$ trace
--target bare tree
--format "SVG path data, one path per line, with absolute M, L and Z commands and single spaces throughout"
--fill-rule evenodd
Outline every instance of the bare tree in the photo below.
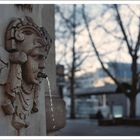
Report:
M 75 75 L 76 77 L 75 73 L 80 69 L 80 67 L 89 55 L 89 53 L 84 54 L 86 55 L 81 55 L 80 50 L 78 47 L 80 48 L 81 47 L 76 44 L 77 40 L 77 36 L 79 36 L 83 29 L 81 28 L 79 28 L 82 24 L 80 20 L 76 19 L 79 17 L 77 16 L 79 13 L 79 7 L 76 6 L 78 5 L 72 5 L 71 7 L 71 11 L 66 15 L 65 16 L 65 12 L 69 12 L 67 8 L 66 11 L 62 11 L 61 7 L 57 6 L 56 7 L 56 13 L 60 15 L 59 16 L 61 19 L 59 24 L 57 28 L 56 26 L 56 31 L 58 34 L 57 39 L 59 42 L 62 38 L 63 41 L 61 42 L 64 46 L 65 47 L 63 51 L 64 51 L 63 55 L 61 52 L 61 56 L 58 63 L 61 63 L 61 61 L 64 61 L 64 63 L 67 69 L 67 73 L 65 74 L 69 77 L 68 78 L 70 85 L 70 95 L 71 99 L 70 118 L 72 118 L 72 119 L 76 118 L 75 101 Z M 69 55 L 69 57 L 66 56 Z M 60 25 L 61 23 L 61 27 Z M 69 7 L 70 9 L 70 6 Z M 61 28 L 62 27 L 64 28 Z
M 115 41 L 121 40 L 121 42 L 123 42 L 125 47 L 127 48 L 129 56 L 131 57 L 131 71 L 132 75 L 131 78 L 130 89 L 126 88 L 126 86 L 119 81 L 118 80 L 108 69 L 101 58 L 100 54 L 97 48 L 99 47 L 95 44 L 95 41 L 94 34 L 91 33 L 90 27 L 87 19 L 87 15 L 85 11 L 85 5 L 82 6 L 82 13 L 85 24 L 88 34 L 91 44 L 98 59 L 103 69 L 119 88 L 121 92 L 122 92 L 129 98 L 130 104 L 130 116 L 131 118 L 136 116 L 136 96 L 139 92 L 140 91 L 139 82 L 139 77 L 138 64 L 140 45 L 140 15 L 136 14 L 135 10 L 133 10 L 128 6 L 130 5 L 125 5 L 128 11 L 131 12 L 131 15 L 128 15 L 129 19 L 126 26 L 125 25 L 124 20 L 126 19 L 122 19 L 122 14 L 120 8 L 121 5 L 118 5 L 114 4 L 116 5 L 111 5 L 111 9 L 113 10 L 114 21 L 116 22 L 117 26 L 119 29 L 120 36 L 117 36 L 113 31 L 109 31 L 108 29 L 104 27 L 104 25 L 100 26 L 107 34 L 112 36 L 117 40 Z M 130 31 L 130 26 L 132 26 L 132 19 L 134 16 L 137 17 L 139 23 L 137 26 L 137 37 L 135 37 L 136 39 L 133 38 Z

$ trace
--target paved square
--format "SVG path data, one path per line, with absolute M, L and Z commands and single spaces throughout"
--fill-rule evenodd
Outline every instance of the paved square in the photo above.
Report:
M 65 128 L 62 129 L 55 134 L 58 136 L 140 136 L 140 127 L 130 126 L 98 126 L 97 121 L 95 120 L 67 120 L 67 124 Z

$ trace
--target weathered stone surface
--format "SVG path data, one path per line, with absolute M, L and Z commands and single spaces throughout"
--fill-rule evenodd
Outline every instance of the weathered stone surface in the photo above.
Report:
M 22 127 L 22 128 L 19 133 L 19 131 L 18 131 L 11 125 L 12 115 L 5 115 L 2 109 L 2 107 L 0 107 L 0 134 L 1 136 L 20 135 L 18 134 L 25 136 L 35 136 L 46 135 L 47 131 L 48 128 L 48 132 L 51 132 L 57 130 L 63 127 L 64 127 L 65 121 L 65 108 L 64 103 L 60 98 L 57 92 L 56 87 L 56 79 L 55 52 L 54 41 L 55 37 L 54 24 L 54 5 L 31 5 L 32 9 L 32 10 L 21 9 L 16 7 L 15 5 L 0 5 L 0 61 L 0 69 L 2 69 L 0 73 L 0 106 L 2 105 L 4 100 L 5 100 L 6 95 L 5 94 L 5 89 L 9 88 L 5 88 L 4 84 L 7 82 L 8 76 L 9 70 L 10 72 L 11 63 L 20 63 L 20 65 L 25 63 L 28 61 L 28 57 L 23 53 L 15 53 L 13 56 L 12 54 L 9 58 L 9 53 L 6 52 L 4 48 L 6 43 L 7 43 L 8 46 L 12 45 L 14 50 L 16 50 L 16 42 L 6 42 L 5 44 L 5 32 L 8 25 L 14 18 L 15 21 L 15 19 L 27 16 L 32 18 L 36 25 L 45 27 L 50 35 L 52 39 L 52 47 L 49 52 L 45 61 L 45 72 L 48 76 L 50 82 L 50 86 L 52 94 L 52 100 L 54 107 L 54 118 L 56 118 L 55 124 L 55 128 L 51 129 L 54 124 L 52 124 L 52 118 L 49 117 L 53 114 L 51 114 L 50 109 L 50 99 L 47 85 L 45 79 L 42 81 L 40 86 L 38 99 L 39 103 L 38 105 L 38 109 L 36 108 L 32 109 L 35 111 L 38 110 L 38 112 L 34 114 L 31 114 L 29 118 L 28 117 L 30 124 L 27 128 Z M 13 34 L 11 32 L 11 37 L 15 36 L 20 39 L 19 43 L 24 40 L 22 35 L 20 31 L 18 34 Z M 17 77 L 18 78 L 20 82 L 21 77 L 21 73 L 22 69 L 18 68 L 14 65 L 13 67 L 15 67 L 19 70 L 16 72 L 14 72 Z M 20 85 L 21 83 L 16 81 L 19 81 L 17 80 L 11 84 L 16 85 Z M 9 114 L 13 114 L 14 110 L 10 109 Z M 30 41 L 26 42 L 23 46 L 30 43 Z M 18 24 L 18 28 L 19 27 L 23 26 L 20 24 Z M 46 121 L 46 113 L 47 115 L 47 124 Z M 16 95 L 12 94 L 10 94 L 14 97 Z M 45 97 L 46 99 L 46 105 L 45 102 Z M 8 111 L 11 106 L 7 109 Z M 26 75 L 25 72 L 24 75 Z M 9 99 L 8 102 L 9 104 Z
M 35 71 L 35 67 L 39 66 L 44 63 L 39 64 L 40 62 L 38 64 L 32 59 L 39 50 L 31 48 L 34 38 L 38 37 L 39 33 L 35 32 L 35 34 L 30 30 L 34 34 L 32 35 L 26 30 L 18 30 L 22 26 L 19 20 L 18 25 L 17 24 L 15 19 L 27 16 L 32 18 L 36 25 L 42 26 L 42 21 L 45 17 L 42 17 L 42 11 L 43 5 L 33 5 L 32 12 L 20 10 L 13 5 L 0 5 L 0 35 L 0 67 L 1 71 L 0 76 L 0 107 L 0 120 L 1 118 L 0 125 L 0 135 L 39 135 L 46 135 L 46 123 L 45 100 L 45 86 L 42 81 L 41 85 L 38 95 L 32 94 L 36 92 L 36 87 L 34 91 L 29 91 L 30 87 L 28 86 L 32 84 L 37 84 L 36 78 L 33 80 L 28 80 L 32 77 L 30 72 L 23 72 L 30 69 L 30 65 Z M 31 118 L 29 118 L 30 126 L 27 122 L 27 120 L 25 124 L 25 118 L 27 118 L 25 111 L 21 108 L 24 108 L 29 111 L 39 111 L 35 115 L 31 114 Z M 21 87 L 22 83 L 22 79 L 28 82 L 24 82 L 24 91 L 30 94 L 24 94 L 16 87 Z M 14 24 L 9 25 L 9 28 L 7 32 L 6 41 L 5 40 L 5 32 L 8 25 L 13 19 L 15 20 Z M 33 108 L 34 102 L 32 98 L 36 100 L 37 96 L 39 104 L 38 108 Z M 16 32 L 14 31 L 16 28 L 9 32 L 13 26 L 19 26 L 18 27 Z M 32 49 L 31 54 L 26 55 L 29 49 Z M 52 5 L 48 5 L 44 8 L 51 10 L 48 8 L 53 6 Z M 23 105 L 23 101 L 28 101 L 26 100 L 31 100 Z M 33 26 L 33 23 L 29 22 L 29 26 Z M 22 100 L 19 95 L 20 91 L 22 96 Z M 26 20 L 25 23 L 21 23 L 25 26 L 27 22 Z M 7 53 L 4 49 L 6 44 Z M 12 104 L 16 101 L 16 106 Z M 15 92 L 9 92 L 13 90 Z M 12 119 L 12 125 L 10 124 Z M 36 26 L 35 29 L 39 27 Z M 11 89 L 11 84 L 13 88 Z M 9 94 L 5 94 L 5 92 L 8 93 Z M 6 103 L 4 102 L 6 98 Z M 11 43 L 10 40 L 10 36 L 11 38 Z M 6 86 L 3 85 L 6 83 Z M 52 55 L 52 59 L 54 59 L 53 57 Z M 42 70 L 43 66 L 41 66 Z M 27 46 L 30 45 L 30 47 Z M 11 53 L 11 55 L 8 54 Z M 46 51 L 41 51 L 44 52 Z M 37 77 L 37 72 L 36 75 Z M 29 128 L 24 128 L 27 127 Z
M 0 47 L 0 84 L 2 84 L 2 85 L 6 83 L 9 71 L 10 64 L 9 61 L 9 55 L 7 51 L 6 53 L 6 50 L 2 47 Z
M 51 39 L 47 31 L 43 28 L 36 25 L 31 17 L 25 17 L 16 19 L 11 21 L 6 30 L 5 37 L 5 49 L 9 53 L 10 69 L 9 71 L 7 80 L 4 86 L 5 92 L 5 100 L 3 104 L 2 103 L 2 108 L 6 116 L 7 115 L 12 115 L 12 119 L 11 122 L 13 127 L 19 132 L 22 128 L 26 128 L 30 126 L 30 122 L 29 118 L 31 114 L 38 112 L 39 109 L 38 104 L 38 98 L 40 94 L 39 88 L 40 88 L 42 78 L 46 78 L 46 74 L 43 71 L 45 67 L 45 58 L 47 58 L 47 53 L 48 55 L 51 45 Z

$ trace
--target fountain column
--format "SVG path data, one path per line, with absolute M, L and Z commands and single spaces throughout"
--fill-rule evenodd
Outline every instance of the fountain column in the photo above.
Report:
M 46 120 L 46 108 L 48 107 L 45 100 L 46 96 L 46 92 L 48 91 L 45 78 L 43 79 L 40 85 L 38 97 L 38 110 L 35 106 L 32 110 L 30 115 L 30 112 L 33 102 L 31 99 L 30 106 L 27 101 L 24 106 L 18 106 L 18 98 L 14 97 L 17 95 L 25 101 L 36 97 L 34 96 L 27 98 L 21 94 L 21 96 L 19 96 L 20 91 L 15 91 L 17 88 L 13 88 L 16 95 L 13 92 L 13 90 L 8 91 L 7 92 L 9 95 L 13 96 L 13 98 L 7 99 L 6 90 L 5 85 L 7 82 L 8 77 L 11 66 L 10 61 L 13 62 L 12 66 L 14 67 L 14 71 L 19 70 L 14 74 L 17 74 L 17 79 L 21 80 L 21 74 L 22 76 L 21 69 L 22 69 L 21 64 L 25 64 L 28 59 L 24 53 L 18 57 L 16 55 L 10 60 L 9 53 L 13 52 L 16 54 L 17 50 L 13 46 L 11 50 L 5 49 L 5 43 L 7 43 L 5 36 L 5 33 L 9 23 L 14 20 L 20 18 L 18 22 L 23 24 L 21 25 L 16 23 L 12 25 L 13 31 L 14 31 L 22 26 L 26 25 L 26 22 L 20 21 L 22 17 L 31 17 L 26 19 L 29 21 L 29 29 L 31 26 L 31 32 L 24 30 L 23 33 L 32 38 L 37 36 L 41 37 L 40 31 L 39 31 L 38 27 L 44 26 L 52 38 L 54 44 L 54 6 L 55 5 L 35 5 L 27 4 L 23 5 L 19 4 L 20 5 L 0 5 L 0 62 L 0 121 L 0 136 L 15 136 L 19 135 L 28 136 L 43 136 L 47 135 L 47 128 L 49 131 L 49 125 Z M 56 92 L 54 87 L 55 83 L 55 58 L 54 45 L 53 44 L 49 54 L 46 61 L 46 67 L 45 71 L 50 79 L 51 87 Z M 16 34 L 17 33 L 11 31 L 9 35 L 7 35 L 11 37 L 8 39 L 13 39 L 16 41 L 15 37 L 20 38 L 19 42 L 17 44 L 22 42 L 25 39 L 29 40 L 28 36 L 23 38 L 20 32 Z M 30 85 L 24 83 L 24 89 L 21 88 L 25 93 L 30 94 L 29 90 L 35 90 L 34 85 L 32 89 Z M 25 121 L 28 113 L 22 112 L 22 107 L 29 112 L 29 123 Z M 14 86 L 20 87 L 21 82 L 11 82 Z M 37 26 L 33 27 L 30 18 L 32 19 Z M 4 104 L 5 98 L 7 102 L 2 109 L 3 102 Z M 33 41 L 25 42 L 28 46 Z M 37 30 L 32 37 L 32 30 L 34 33 L 34 30 Z M 22 56 L 22 61 L 17 59 Z M 10 44 L 15 46 L 14 41 Z M 17 109 L 19 113 L 17 118 Z M 12 105 L 14 109 L 11 111 Z M 25 106 L 29 107 L 28 110 Z M 9 24 L 9 30 L 11 30 Z M 26 48 L 24 51 L 27 52 Z M 51 75 L 54 75 L 52 78 Z M 4 113 L 8 112 L 9 114 Z M 31 56 L 35 53 L 31 52 L 33 53 Z M 9 106 L 7 105 L 9 102 Z M 11 107 L 10 109 L 7 107 Z M 18 129 L 19 131 L 15 130 Z M 17 62 L 15 60 L 19 60 L 17 61 Z M 20 65 L 19 62 L 20 61 Z
M 65 125 L 65 104 L 63 100 L 61 99 L 59 94 L 57 90 L 56 83 L 56 70 L 55 55 L 55 47 L 56 47 L 55 44 L 54 40 L 55 36 L 55 29 L 53 28 L 55 23 L 55 19 L 53 15 L 54 13 L 54 9 L 53 7 L 49 7 L 49 12 L 47 12 L 45 7 L 44 5 L 43 12 L 43 17 L 48 16 L 46 17 L 51 17 L 47 19 L 44 19 L 42 23 L 45 28 L 47 28 L 49 33 L 53 40 L 52 45 L 52 49 L 50 51 L 48 55 L 48 59 L 46 61 L 46 70 L 50 84 L 51 94 L 52 101 L 53 107 L 53 113 L 55 121 L 53 121 L 52 116 L 52 111 L 50 95 L 48 84 L 47 80 L 46 83 L 46 92 L 45 96 L 46 100 L 46 111 L 47 131 L 49 135 L 54 135 L 55 133 L 55 131 L 57 131 L 64 127 Z M 50 23 L 47 21 L 49 21 L 53 24 L 48 24 Z

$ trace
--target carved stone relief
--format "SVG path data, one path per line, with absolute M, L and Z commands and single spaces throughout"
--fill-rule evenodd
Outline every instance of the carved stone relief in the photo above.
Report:
M 52 42 L 50 37 L 46 30 L 42 27 L 38 27 L 29 16 L 24 18 L 19 18 L 12 21 L 10 23 L 7 28 L 5 36 L 5 49 L 8 53 L 9 57 L 9 63 L 5 63 L 4 66 L 9 66 L 8 77 L 7 75 L 7 80 L 4 86 L 5 90 L 5 100 L 2 105 L 2 108 L 6 116 L 7 115 L 12 115 L 12 119 L 11 122 L 14 128 L 18 130 L 28 127 L 30 122 L 29 117 L 31 113 L 38 112 L 38 103 L 39 89 L 41 81 L 42 78 L 46 78 L 47 74 L 43 73 L 43 69 L 45 68 L 45 59 L 46 59 Z
M 32 12 L 33 8 L 33 5 L 31 4 L 15 4 L 15 5 L 17 8 L 23 10 L 21 11 L 28 10 L 30 12 Z
M 4 48 L 0 47 L 0 85 L 4 85 L 7 79 L 7 77 L 9 69 L 9 54 L 8 53 Z

